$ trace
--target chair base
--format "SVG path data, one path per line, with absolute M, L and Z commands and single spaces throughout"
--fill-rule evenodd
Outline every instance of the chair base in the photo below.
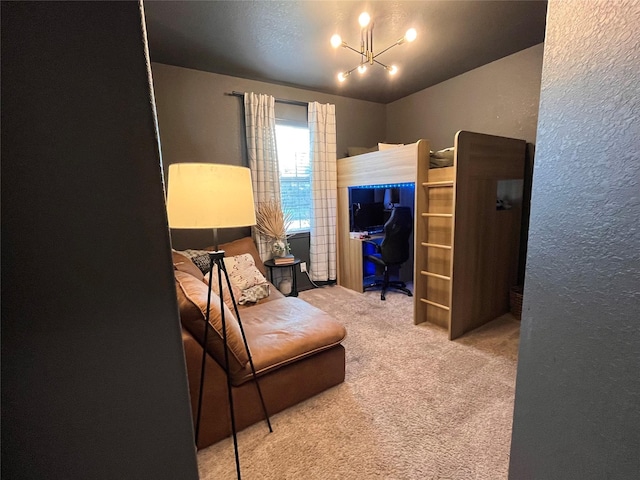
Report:
M 381 299 L 382 301 L 386 300 L 386 294 L 388 289 L 401 292 L 411 297 L 413 296 L 412 292 L 406 287 L 406 283 L 401 281 L 391 281 L 384 279 L 386 280 L 378 280 L 368 285 L 363 286 L 363 291 L 367 291 L 369 289 L 374 289 L 381 288 Z

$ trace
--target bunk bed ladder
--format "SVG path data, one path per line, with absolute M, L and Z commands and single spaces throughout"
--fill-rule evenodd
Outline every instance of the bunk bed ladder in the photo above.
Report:
M 449 238 L 449 244 L 442 242 L 434 242 L 429 240 L 429 219 L 443 219 L 451 222 L 451 232 L 453 232 L 453 200 L 451 213 L 437 212 L 432 212 L 429 204 L 430 190 L 454 188 L 454 180 L 445 181 L 428 181 L 422 182 L 423 189 L 420 193 L 424 199 L 420 204 L 424 210 L 420 214 L 425 223 L 424 233 L 420 243 L 424 253 L 423 269 L 419 271 L 421 278 L 420 282 L 419 301 L 425 305 L 425 318 L 417 319 L 417 323 L 427 320 L 427 307 L 433 307 L 444 314 L 444 321 L 436 322 L 447 328 L 451 318 L 451 307 L 445 303 L 450 303 L 451 281 L 452 244 L 453 236 Z M 430 253 L 433 249 L 448 255 L 448 260 L 449 270 L 448 274 L 433 271 L 430 264 Z M 440 298 L 430 298 L 430 292 L 429 283 L 431 279 L 440 282 L 447 282 L 449 286 L 444 290 L 446 295 L 439 294 Z M 442 301 L 445 296 L 447 301 Z M 442 272 L 441 264 L 439 268 Z

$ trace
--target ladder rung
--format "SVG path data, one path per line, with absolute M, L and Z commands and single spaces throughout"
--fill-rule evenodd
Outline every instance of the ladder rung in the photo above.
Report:
M 448 276 L 447 276 L 426 271 L 420 271 L 421 275 L 428 276 L 441 279 L 444 280 L 450 281 L 452 279 Z
M 430 243 L 422 242 L 421 245 L 425 247 L 436 248 L 451 250 L 453 248 L 449 245 L 446 245 Z
M 433 217 L 448 218 L 452 218 L 453 216 L 453 214 L 440 213 L 422 213 L 421 216 L 424 217 Z
M 435 182 L 425 182 L 421 184 L 425 187 L 431 188 L 444 187 L 453 187 L 454 183 L 453 181 L 437 181 Z
M 450 310 L 450 308 L 444 305 L 424 299 L 421 298 L 420 301 L 438 308 L 448 311 Z

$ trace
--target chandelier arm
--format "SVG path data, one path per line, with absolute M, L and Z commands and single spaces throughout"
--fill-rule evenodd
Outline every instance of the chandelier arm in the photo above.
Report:
M 360 64 L 345 72 L 343 72 L 343 76 L 346 77 L 348 76 L 360 66 Z
M 398 45 L 400 45 L 400 42 L 396 42 L 373 56 L 374 59 L 380 55 L 386 52 L 392 48 Z
M 385 53 L 394 47 L 402 44 L 407 41 L 411 42 L 415 39 L 416 35 L 415 29 L 408 30 L 406 34 L 395 42 L 376 54 L 374 53 L 373 38 L 373 22 L 369 23 L 370 20 L 369 15 L 363 12 L 359 20 L 361 25 L 360 34 L 360 51 L 348 45 L 346 42 L 342 41 L 339 45 L 352 51 L 360 56 L 360 63 L 348 71 L 342 72 L 337 76 L 341 82 L 354 71 L 364 66 L 368 63 L 372 65 L 376 63 L 381 66 L 392 74 L 396 73 L 398 69 L 394 66 L 391 67 L 375 59 Z M 332 36 L 332 45 L 335 45 L 334 37 L 340 40 L 338 35 Z
M 376 63 L 380 65 L 386 69 L 388 70 L 391 68 L 377 60 L 373 59 L 374 63 Z
M 359 55 L 361 55 L 361 52 L 353 48 L 347 44 L 345 43 L 343 43 L 343 47 L 348 49 L 358 54 Z

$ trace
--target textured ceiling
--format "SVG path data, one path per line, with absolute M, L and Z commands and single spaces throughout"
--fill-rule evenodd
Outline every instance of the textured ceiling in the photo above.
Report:
M 160 1 L 146 0 L 144 5 L 152 61 L 245 78 L 286 85 L 382 103 L 388 103 L 544 41 L 547 1 L 375 1 L 363 2 L 341 1 Z M 355 72 L 341 84 L 336 77 L 338 72 L 351 69 L 359 63 L 359 55 L 344 48 L 332 49 L 329 40 L 334 33 L 339 33 L 348 44 L 358 49 L 360 37 L 358 15 L 366 10 L 374 21 L 374 53 L 378 52 L 397 41 L 409 27 L 414 27 L 418 33 L 416 41 L 395 47 L 378 58 L 383 63 L 396 65 L 400 71 L 392 77 L 381 66 L 373 65 L 363 76 Z

